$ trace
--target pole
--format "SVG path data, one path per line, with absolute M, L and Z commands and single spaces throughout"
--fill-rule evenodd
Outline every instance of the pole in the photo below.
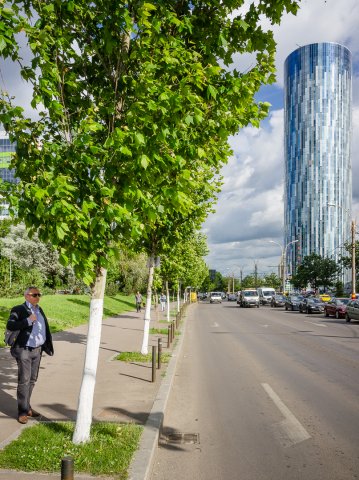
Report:
M 356 294 L 356 261 L 355 257 L 356 253 L 355 236 L 356 232 L 355 220 L 352 220 L 351 230 L 352 236 L 352 298 L 355 298 Z

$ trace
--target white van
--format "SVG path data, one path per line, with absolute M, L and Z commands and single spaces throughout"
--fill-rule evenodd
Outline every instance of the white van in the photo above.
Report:
M 275 294 L 276 293 L 274 288 L 268 287 L 261 287 L 257 289 L 259 297 L 260 303 L 262 305 L 270 304 L 272 298 Z
M 246 289 L 241 291 L 239 297 L 239 301 L 236 302 L 239 303 L 240 307 L 249 307 L 253 306 L 259 308 L 259 296 L 257 290 L 253 289 Z

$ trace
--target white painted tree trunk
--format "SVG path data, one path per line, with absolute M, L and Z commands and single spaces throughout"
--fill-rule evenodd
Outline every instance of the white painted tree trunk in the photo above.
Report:
M 94 393 L 96 381 L 96 374 L 98 362 L 103 312 L 103 305 L 107 270 L 101 269 L 98 274 L 91 292 L 90 313 L 86 349 L 84 366 L 82 382 L 79 396 L 76 423 L 73 438 L 73 443 L 78 444 L 87 442 L 90 438 L 90 432 L 92 421 L 92 414 Z
M 148 355 L 149 330 L 150 329 L 151 311 L 152 287 L 153 283 L 154 271 L 154 258 L 150 256 L 149 263 L 149 273 L 147 291 L 146 304 L 144 318 L 144 327 L 143 340 L 141 350 L 142 355 Z
M 167 280 L 165 284 L 166 286 L 166 297 L 167 301 L 166 303 L 167 317 L 167 321 L 170 322 L 170 297 L 168 285 L 168 281 Z
M 180 282 L 178 282 L 177 293 L 177 311 L 179 314 L 180 310 Z

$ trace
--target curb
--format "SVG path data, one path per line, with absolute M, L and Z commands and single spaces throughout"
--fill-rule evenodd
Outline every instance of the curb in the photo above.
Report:
M 129 480 L 149 480 L 151 473 L 156 450 L 158 445 L 159 437 L 163 422 L 164 416 L 176 369 L 177 363 L 182 347 L 186 326 L 188 314 L 187 312 L 186 319 L 182 324 L 181 334 L 177 344 L 172 352 L 172 355 L 166 371 L 165 377 L 162 381 L 142 434 L 139 447 L 132 460 L 128 472 L 129 476 Z M 189 311 L 187 306 L 186 312 Z

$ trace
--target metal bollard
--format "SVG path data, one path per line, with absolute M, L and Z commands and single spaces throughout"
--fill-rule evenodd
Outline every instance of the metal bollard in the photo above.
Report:
M 172 334 L 171 332 L 172 337 L 172 341 L 174 340 L 175 334 L 175 325 L 173 321 L 171 325 L 172 329 Z
M 167 348 L 169 348 L 171 343 L 171 326 L 168 326 L 167 341 Z
M 157 348 L 156 346 L 152 346 L 152 382 L 155 382 L 156 378 L 156 354 Z
M 161 362 L 162 346 L 162 339 L 160 338 L 158 338 L 158 369 L 162 368 L 161 367 Z
M 74 480 L 74 461 L 72 457 L 68 456 L 67 456 L 62 459 L 61 464 L 61 480 Z

